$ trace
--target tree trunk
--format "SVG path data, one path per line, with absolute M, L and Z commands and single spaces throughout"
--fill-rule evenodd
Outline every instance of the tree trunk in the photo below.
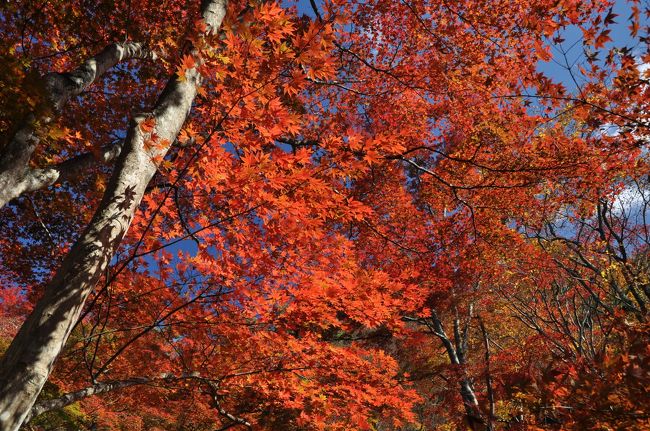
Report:
M 186 80 L 181 82 L 172 77 L 162 93 L 149 117 L 155 120 L 155 133 L 162 142 L 168 142 L 163 148 L 146 149 L 144 142 L 149 136 L 144 134 L 138 125 L 139 120 L 132 122 L 123 149 L 103 198 L 89 225 L 64 259 L 54 278 L 46 287 L 44 295 L 38 302 L 12 342 L 0 363 L 0 429 L 4 431 L 17 431 L 30 411 L 50 373 L 54 362 L 64 346 L 72 329 L 77 321 L 88 296 L 105 270 L 127 231 L 150 180 L 158 169 L 154 160 L 160 160 L 166 153 L 179 132 L 190 110 L 201 77 L 196 68 L 186 72 Z M 210 31 L 217 31 L 225 15 L 227 0 L 203 1 L 202 9 L 203 17 Z
M 468 425 L 472 431 L 482 430 L 485 425 L 485 422 L 481 413 L 480 407 L 471 382 L 468 378 L 464 377 L 460 383 L 460 392 L 463 402 L 466 414 L 465 415 Z
M 461 367 L 465 367 L 465 353 L 464 349 L 465 341 L 461 340 L 461 334 L 458 328 L 458 322 L 454 321 L 455 344 L 449 337 L 445 331 L 441 321 L 434 310 L 432 310 L 432 332 L 440 339 L 447 354 L 451 364 Z M 469 428 L 474 431 L 481 429 L 486 425 L 470 378 L 466 375 L 465 371 L 461 370 L 462 375 L 459 383 L 461 396 L 466 414 L 465 415 Z
M 495 402 L 492 384 L 492 377 L 490 367 L 491 358 L 489 334 L 488 333 L 484 323 L 480 316 L 478 316 L 479 324 L 483 338 L 485 351 L 486 385 L 487 396 L 489 405 L 489 413 L 487 423 L 486 431 L 493 431 L 494 427 L 495 413 Z

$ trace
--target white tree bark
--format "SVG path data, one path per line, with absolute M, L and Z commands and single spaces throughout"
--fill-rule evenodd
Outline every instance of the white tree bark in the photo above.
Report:
M 46 92 L 44 101 L 36 112 L 30 113 L 5 146 L 0 151 L 0 209 L 12 199 L 28 191 L 35 190 L 38 184 L 41 188 L 52 184 L 57 180 L 50 175 L 43 177 L 41 172 L 30 170 L 29 162 L 33 153 L 40 141 L 39 128 L 51 123 L 53 113 L 59 111 L 69 99 L 80 94 L 108 70 L 122 61 L 138 58 L 142 59 L 146 58 L 155 59 L 156 55 L 139 44 L 130 42 L 121 44 L 111 44 L 98 54 L 85 62 L 77 69 L 69 73 L 50 73 L 43 77 Z
M 91 153 L 87 153 L 79 155 L 55 165 L 43 168 L 25 169 L 20 175 L 11 179 L 15 181 L 13 185 L 4 192 L 9 200 L 20 196 L 25 193 L 43 189 L 55 184 L 57 182 L 70 181 L 79 177 L 88 168 L 92 165 L 98 163 L 102 163 L 106 164 L 115 161 L 121 152 L 122 146 L 121 142 L 105 147 L 98 157 Z
M 163 158 L 172 143 L 176 138 L 189 112 L 200 82 L 200 75 L 195 68 L 186 73 L 187 79 L 181 82 L 172 77 L 160 96 L 152 112 L 146 116 L 155 119 L 155 133 L 161 141 L 170 143 L 162 148 L 146 148 L 144 143 L 147 138 L 138 125 L 141 119 L 133 121 L 104 196 L 89 225 L 64 259 L 52 281 L 46 286 L 45 293 L 19 331 L 0 362 L 0 431 L 17 431 L 29 413 L 50 373 L 54 363 L 65 344 L 80 314 L 88 296 L 105 270 L 129 227 L 147 186 L 157 169 L 155 161 Z M 227 0 L 203 1 L 202 9 L 203 17 L 210 31 L 217 31 L 226 13 Z

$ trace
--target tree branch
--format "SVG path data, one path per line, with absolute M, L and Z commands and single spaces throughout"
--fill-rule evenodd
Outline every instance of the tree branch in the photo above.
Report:
M 155 378 L 149 377 L 133 377 L 128 379 L 103 382 L 96 383 L 91 386 L 66 394 L 57 398 L 42 401 L 35 403 L 25 420 L 25 423 L 42 414 L 51 411 L 61 409 L 69 405 L 88 397 L 105 393 L 138 385 L 143 385 L 163 382 L 168 383 L 183 380 L 191 380 L 208 381 L 210 380 L 193 373 L 180 376 L 174 376 L 164 375 Z
M 134 59 L 144 59 L 157 60 L 157 54 L 144 47 L 141 43 L 132 42 L 112 43 L 99 53 L 86 61 L 74 71 L 67 73 L 50 73 L 45 76 L 45 84 L 48 92 L 47 97 L 54 108 L 58 110 L 72 97 L 79 95 L 107 71 L 122 61 Z
M 16 192 L 18 196 L 24 193 L 38 190 L 46 188 L 58 182 L 69 181 L 76 178 L 91 165 L 97 162 L 107 164 L 117 159 L 122 149 L 122 141 L 109 146 L 104 147 L 98 157 L 92 153 L 85 153 L 64 161 L 56 165 L 40 169 L 32 169 L 28 170 L 21 182 L 16 187 Z
M 108 46 L 98 54 L 87 60 L 75 70 L 67 73 L 49 73 L 42 78 L 45 89 L 44 101 L 33 111 L 29 113 L 0 152 L 0 208 L 32 187 L 43 188 L 42 184 L 51 184 L 56 180 L 54 171 L 42 172 L 32 172 L 29 168 L 29 161 L 41 138 L 38 132 L 38 128 L 49 124 L 53 121 L 53 112 L 58 112 L 69 99 L 80 94 L 91 85 L 108 70 L 120 62 L 132 59 L 157 59 L 156 53 L 148 50 L 141 43 L 128 42 L 120 44 L 114 43 Z

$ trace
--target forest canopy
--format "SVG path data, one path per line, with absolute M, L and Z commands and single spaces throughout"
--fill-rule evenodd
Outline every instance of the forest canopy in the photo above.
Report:
M 29 0 L 2 3 L 0 14 L 0 424 L 0 430 L 364 430 L 387 431 L 464 430 L 650 430 L 650 154 L 650 35 L 650 4 L 639 0 L 193 0 Z

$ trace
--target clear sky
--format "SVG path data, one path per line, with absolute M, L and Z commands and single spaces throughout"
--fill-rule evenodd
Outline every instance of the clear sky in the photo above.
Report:
M 551 77 L 564 83 L 568 89 L 575 89 L 575 85 L 572 81 L 566 66 L 575 66 L 587 60 L 582 45 L 582 32 L 577 26 L 569 26 L 562 33 L 563 42 L 559 44 L 554 44 L 552 51 L 554 57 L 550 62 L 539 62 L 539 70 Z M 614 24 L 610 26 L 611 31 L 609 35 L 613 41 L 606 43 L 605 50 L 615 47 L 619 48 L 626 47 L 632 49 L 633 54 L 637 56 L 647 50 L 647 46 L 640 46 L 638 41 L 632 40 L 628 27 L 630 23 L 629 18 L 632 12 L 631 5 L 627 0 L 617 0 L 612 12 L 617 15 L 614 19 Z M 642 26 L 648 24 L 648 17 L 641 11 Z

